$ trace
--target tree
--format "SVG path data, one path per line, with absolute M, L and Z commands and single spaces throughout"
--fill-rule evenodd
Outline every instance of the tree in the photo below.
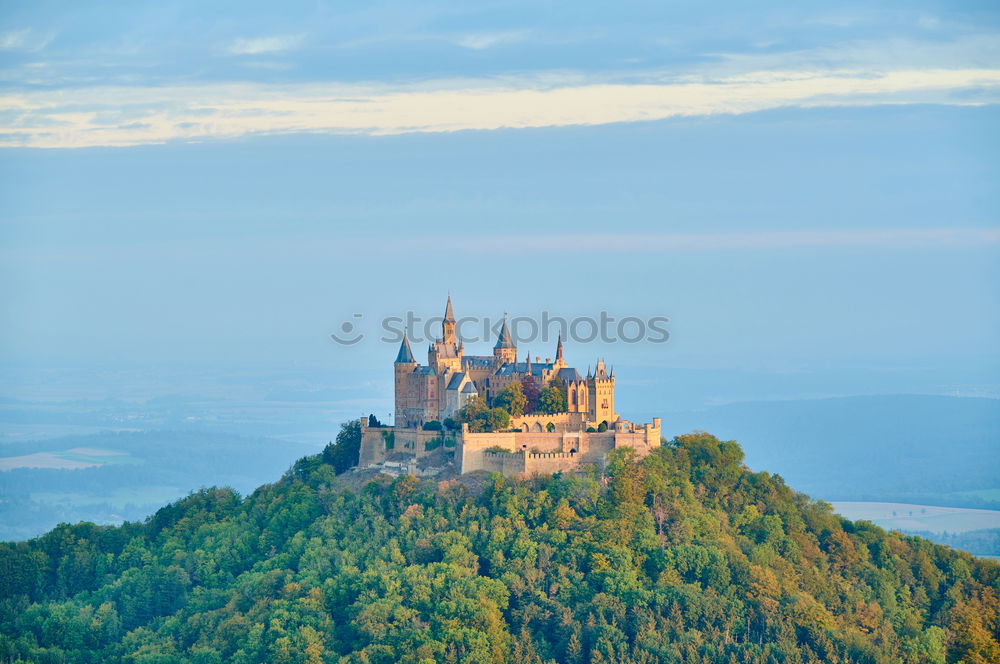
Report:
M 341 429 L 336 438 L 336 442 L 328 444 L 322 452 L 322 460 L 333 466 L 336 473 L 340 474 L 357 465 L 359 458 L 361 442 L 361 433 L 360 422 L 355 420 L 341 424 Z
M 530 374 L 526 374 L 521 380 L 522 390 L 526 399 L 525 413 L 533 413 L 538 411 L 539 405 L 540 390 L 537 383 Z
M 380 427 L 383 425 L 378 418 L 374 414 L 370 414 L 368 418 L 368 427 Z
M 422 429 L 426 431 L 442 431 L 442 422 L 435 420 L 431 420 L 423 424 Z
M 520 417 L 524 413 L 527 401 L 521 382 L 512 382 L 500 391 L 494 399 L 494 405 L 505 410 L 513 417 Z
M 546 414 L 567 412 L 567 401 L 565 393 L 558 387 L 552 385 L 541 390 L 539 398 L 539 411 Z
M 488 408 L 480 395 L 470 399 L 465 406 L 456 413 L 456 421 L 468 423 L 470 432 L 487 432 L 496 431 L 508 428 L 510 424 L 510 414 L 502 408 Z
M 501 408 L 493 408 L 487 412 L 485 420 L 485 431 L 497 431 L 509 428 L 510 424 L 510 414 L 505 410 Z
M 461 422 L 469 423 L 479 417 L 489 409 L 483 397 L 479 395 L 470 398 L 462 408 L 458 410 L 455 416 L 455 421 L 460 424 Z

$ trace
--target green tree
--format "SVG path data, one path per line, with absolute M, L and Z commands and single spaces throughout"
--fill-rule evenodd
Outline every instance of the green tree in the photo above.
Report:
M 341 424 L 341 429 L 338 433 L 335 442 L 329 444 L 323 449 L 322 456 L 323 462 L 332 465 L 336 473 L 340 474 L 357 465 L 359 457 L 361 442 L 361 433 L 360 422 L 355 420 Z
M 520 381 L 511 383 L 501 390 L 494 398 L 494 405 L 505 410 L 513 417 L 520 417 L 525 411 L 527 404 L 527 399 Z
M 541 390 L 539 398 L 539 412 L 547 414 L 567 412 L 567 401 L 565 392 L 557 386 L 550 386 Z
M 460 424 L 464 422 L 469 423 L 483 415 L 489 409 L 483 397 L 478 394 L 468 400 L 464 406 L 455 413 L 455 421 Z

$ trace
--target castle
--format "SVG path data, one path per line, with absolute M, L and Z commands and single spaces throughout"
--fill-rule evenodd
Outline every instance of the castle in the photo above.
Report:
M 660 418 L 653 418 L 652 424 L 638 425 L 621 418 L 615 411 L 615 375 L 601 359 L 585 376 L 565 363 L 561 334 L 558 340 L 554 359 L 526 356 L 520 362 L 505 316 L 491 356 L 466 355 L 461 341 L 457 337 L 457 324 L 449 295 L 442 324 L 441 336 L 428 346 L 426 365 L 418 364 L 405 334 L 394 363 L 395 426 L 371 426 L 367 418 L 362 418 L 362 440 L 359 467 L 383 464 L 394 451 L 418 459 L 440 446 L 454 446 L 456 468 L 461 474 L 478 470 L 497 471 L 509 476 L 556 472 L 586 465 L 604 466 L 607 453 L 618 447 L 631 447 L 642 457 L 660 444 Z M 464 406 L 479 399 L 492 406 L 500 393 L 515 381 L 528 389 L 556 388 L 565 404 L 564 412 L 511 413 L 510 427 L 502 431 L 471 431 L 468 422 L 457 422 Z

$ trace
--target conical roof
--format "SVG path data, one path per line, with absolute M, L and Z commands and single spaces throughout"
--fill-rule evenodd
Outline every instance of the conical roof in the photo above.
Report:
M 444 320 L 448 322 L 453 322 L 455 321 L 450 294 L 449 294 L 447 299 L 446 310 L 444 316 Z
M 404 336 L 400 346 L 399 351 L 395 360 L 395 363 L 414 363 L 415 361 L 408 340 L 404 334 Z
M 506 316 L 505 315 L 502 325 L 495 348 L 495 349 L 516 348 L 513 342 L 508 328 Z

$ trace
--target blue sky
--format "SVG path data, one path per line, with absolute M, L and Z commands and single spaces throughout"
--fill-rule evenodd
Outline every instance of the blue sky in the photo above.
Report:
M 0 362 L 38 367 L 171 364 L 366 368 L 388 362 L 394 351 L 372 341 L 345 351 L 326 336 L 356 311 L 370 321 L 408 309 L 437 315 L 450 289 L 460 315 L 535 314 L 544 309 L 564 315 L 669 315 L 669 344 L 574 348 L 569 359 L 583 366 L 598 354 L 662 367 L 836 373 L 836 394 L 910 390 L 900 376 L 878 383 L 887 368 L 923 371 L 911 390 L 1000 396 L 1000 189 L 1000 14 L 990 2 L 839 3 L 835 8 L 803 3 L 393 3 L 238 3 L 229 11 L 202 3 L 9 3 L 0 11 Z

